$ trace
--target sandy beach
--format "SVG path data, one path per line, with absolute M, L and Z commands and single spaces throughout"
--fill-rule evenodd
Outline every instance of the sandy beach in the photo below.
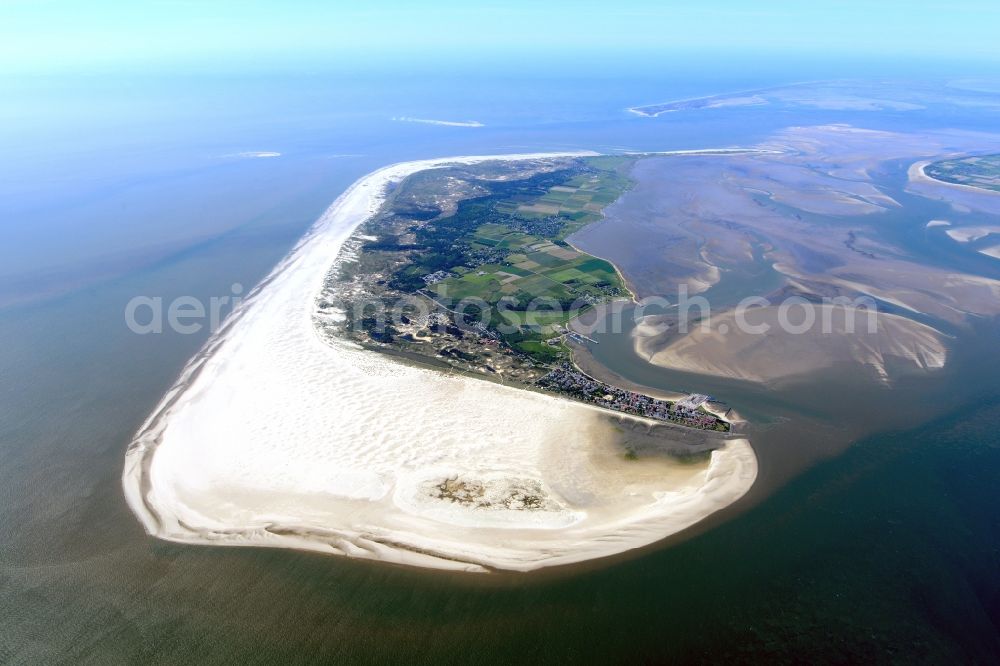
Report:
M 627 461 L 613 445 L 615 422 L 595 409 L 556 397 L 398 363 L 384 355 L 321 339 L 313 326 L 315 298 L 345 240 L 380 206 L 387 186 L 417 171 L 448 164 L 558 156 L 549 154 L 449 158 L 398 164 L 375 171 L 350 187 L 190 362 L 135 437 L 126 454 L 122 481 L 127 501 L 149 534 L 174 542 L 295 548 L 426 567 L 479 571 L 494 569 L 527 570 L 608 556 L 658 541 L 694 524 L 745 495 L 757 476 L 757 461 L 747 439 L 731 439 L 703 464 L 681 464 L 666 457 Z

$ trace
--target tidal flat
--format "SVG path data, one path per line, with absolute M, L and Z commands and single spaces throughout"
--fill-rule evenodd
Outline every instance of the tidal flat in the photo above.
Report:
M 639 305 L 624 305 L 615 312 L 589 313 L 573 324 L 594 341 L 577 341 L 576 361 L 594 375 L 645 390 L 693 391 L 718 396 L 751 422 L 748 428 L 761 462 L 761 478 L 753 494 L 763 494 L 807 466 L 873 431 L 895 427 L 911 427 L 976 391 L 958 380 L 990 342 L 979 323 L 1000 313 L 1000 264 L 982 255 L 995 242 L 990 221 L 997 197 L 914 178 L 912 166 L 929 154 L 989 149 L 1000 141 L 996 136 L 943 131 L 914 135 L 837 125 L 788 128 L 754 146 L 768 151 L 735 155 L 653 157 L 637 162 L 630 174 L 637 184 L 606 210 L 605 219 L 573 235 L 573 244 L 612 260 L 638 292 Z M 816 324 L 806 331 L 785 331 L 777 320 L 778 306 L 791 298 L 798 302 L 794 323 L 802 323 L 803 303 L 812 308 Z M 767 334 L 749 334 L 737 324 L 736 305 L 750 297 L 763 300 L 744 311 L 741 321 L 755 330 L 766 324 Z M 829 302 L 870 303 L 874 330 L 867 334 L 868 308 L 851 313 Z M 708 311 L 692 304 L 685 314 L 680 292 L 703 299 Z

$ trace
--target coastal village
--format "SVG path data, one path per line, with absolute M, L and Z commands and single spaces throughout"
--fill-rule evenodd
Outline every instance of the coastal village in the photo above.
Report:
M 604 383 L 592 378 L 568 363 L 555 369 L 537 381 L 538 385 L 599 407 L 647 418 L 695 428 L 728 432 L 731 425 L 716 416 L 701 409 L 712 398 L 702 394 L 691 394 L 682 400 L 674 402 L 659 399 Z
M 659 399 L 602 382 L 586 374 L 565 360 L 549 364 L 543 363 L 511 346 L 497 333 L 482 323 L 461 321 L 456 314 L 425 293 L 419 291 L 433 311 L 423 316 L 403 317 L 393 325 L 385 327 L 378 336 L 368 335 L 368 343 L 380 348 L 419 351 L 420 356 L 429 356 L 460 370 L 493 377 L 499 380 L 537 387 L 608 410 L 686 427 L 723 432 L 730 432 L 729 422 L 704 409 L 713 400 L 709 395 L 693 394 L 675 402 Z M 561 328 L 561 335 L 550 340 L 549 344 L 561 344 L 564 337 L 580 342 L 594 340 L 567 328 Z

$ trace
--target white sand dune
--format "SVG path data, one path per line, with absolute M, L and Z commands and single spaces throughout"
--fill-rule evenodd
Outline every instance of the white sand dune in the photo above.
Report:
M 757 461 L 746 439 L 732 439 L 700 467 L 654 459 L 626 460 L 613 445 L 612 423 L 599 410 L 555 397 L 395 363 L 383 355 L 319 339 L 312 320 L 316 296 L 345 239 L 380 206 L 386 185 L 416 171 L 449 163 L 532 157 L 505 156 L 411 162 L 384 168 L 358 181 L 333 204 L 316 225 L 193 360 L 139 432 L 126 453 L 123 483 L 127 501 L 150 534 L 177 542 L 298 548 L 428 567 L 481 571 L 493 568 L 527 570 L 606 556 L 648 544 L 684 529 L 744 496 L 757 476 Z

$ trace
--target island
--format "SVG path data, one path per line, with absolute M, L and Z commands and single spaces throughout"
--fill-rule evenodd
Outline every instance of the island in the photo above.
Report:
M 805 386 L 807 381 L 877 384 L 881 390 L 942 371 L 951 353 L 946 331 L 973 316 L 996 316 L 998 281 L 949 266 L 929 265 L 891 235 L 891 224 L 909 193 L 924 196 L 925 208 L 916 223 L 921 238 L 938 236 L 991 272 L 995 231 L 977 216 L 998 206 L 995 192 L 942 182 L 923 173 L 925 155 L 947 160 L 958 138 L 950 134 L 915 137 L 836 124 L 789 128 L 748 149 L 720 148 L 649 154 L 560 153 L 446 158 L 394 164 L 364 176 L 342 194 L 194 357 L 136 435 L 126 454 L 123 483 L 128 503 L 150 535 L 180 543 L 293 548 L 412 566 L 479 572 L 527 571 L 614 556 L 675 536 L 744 499 L 758 478 L 758 460 L 742 424 L 704 388 L 693 393 L 653 389 L 599 358 L 616 340 L 622 358 L 661 377 L 700 376 L 764 386 Z M 586 320 L 599 319 L 612 306 L 676 292 L 679 285 L 714 298 L 710 326 L 679 327 L 680 307 L 631 318 L 623 337 L 587 340 Z M 782 300 L 811 306 L 819 325 L 800 330 L 782 325 Z M 893 184 L 877 175 L 900 155 L 912 157 L 905 182 Z M 736 304 L 746 295 L 771 298 L 750 310 L 742 326 Z M 867 325 L 853 328 L 859 308 Z M 837 91 L 842 103 L 863 104 Z
M 1000 192 L 1000 155 L 996 154 L 971 156 L 934 162 L 923 167 L 923 172 L 928 176 L 937 180 L 953 184 L 980 188 L 991 191 Z
M 748 440 L 706 411 L 708 396 L 663 400 L 600 382 L 576 369 L 565 343 L 575 313 L 630 293 L 611 263 L 573 248 L 567 236 L 601 216 L 601 209 L 629 186 L 621 168 L 629 158 L 565 153 L 447 158 L 395 164 L 364 176 L 346 191 L 197 354 L 140 429 L 126 452 L 123 484 L 127 501 L 149 534 L 178 543 L 294 548 L 414 566 L 482 572 L 501 569 L 523 571 L 617 555 L 679 533 L 746 496 L 757 476 L 757 460 Z M 458 303 L 478 298 L 481 310 L 456 317 Z M 362 307 L 379 303 L 389 306 L 382 324 Z M 527 307 L 537 297 L 579 308 Z

